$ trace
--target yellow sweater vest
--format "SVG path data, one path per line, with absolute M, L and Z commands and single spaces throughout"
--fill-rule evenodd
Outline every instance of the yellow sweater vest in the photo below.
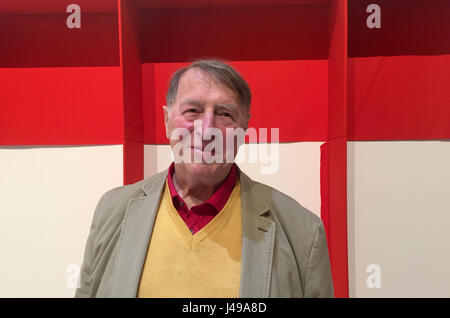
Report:
M 241 258 L 241 195 L 239 179 L 236 184 L 225 206 L 209 223 L 193 235 L 173 206 L 167 184 L 162 196 L 140 281 L 137 297 L 172 297 L 187 298 L 238 297 L 240 282 Z

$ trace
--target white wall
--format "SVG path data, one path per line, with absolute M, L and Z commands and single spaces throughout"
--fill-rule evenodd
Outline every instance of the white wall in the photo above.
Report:
M 0 147 L 0 216 L 1 220 L 0 243 L 1 258 L 0 267 L 0 297 L 74 297 L 75 288 L 68 288 L 66 281 L 72 274 L 66 271 L 69 264 L 81 265 L 85 246 L 95 207 L 102 194 L 111 188 L 123 185 L 123 145 L 114 145 L 110 146 L 29 146 Z
M 450 142 L 440 141 L 398 141 L 394 142 L 348 142 L 348 231 L 349 253 L 349 284 L 351 297 L 450 297 Z M 368 288 L 366 281 L 370 274 L 365 270 L 370 263 L 380 265 L 381 288 Z
M 243 145 L 239 151 L 236 160 L 240 168 L 254 180 L 267 184 L 279 190 L 292 197 L 309 210 L 320 216 L 321 197 L 320 196 L 320 147 L 323 142 L 298 142 L 296 143 L 285 143 L 279 144 L 279 160 L 277 164 L 273 159 L 273 168 L 278 167 L 276 173 L 268 174 L 262 174 L 261 167 L 267 167 L 271 164 L 253 163 L 249 163 L 249 147 L 253 147 L 256 145 Z M 148 177 L 158 172 L 168 168 L 172 160 L 170 145 L 144 145 L 144 178 Z M 240 157 L 243 161 L 238 161 Z

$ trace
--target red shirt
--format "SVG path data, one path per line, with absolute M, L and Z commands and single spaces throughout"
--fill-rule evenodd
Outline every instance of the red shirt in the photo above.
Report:
M 238 176 L 234 163 L 228 175 L 219 187 L 207 201 L 202 204 L 194 206 L 189 210 L 184 200 L 178 194 L 173 183 L 173 175 L 175 171 L 174 163 L 173 162 L 169 168 L 168 179 L 168 185 L 172 199 L 173 205 L 179 214 L 191 231 L 194 234 L 203 228 L 207 224 L 222 210 L 229 198 L 235 185 Z

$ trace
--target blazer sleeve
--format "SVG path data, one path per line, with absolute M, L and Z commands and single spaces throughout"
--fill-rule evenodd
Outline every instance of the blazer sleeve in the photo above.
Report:
M 327 243 L 324 227 L 322 221 L 320 220 L 316 230 L 307 266 L 305 285 L 305 297 L 321 297 L 330 298 L 334 297 L 334 292 L 333 283 L 330 264 Z
M 96 207 L 94 214 L 92 223 L 90 228 L 90 232 L 85 246 L 84 257 L 82 265 L 81 264 L 79 283 L 80 283 L 75 293 L 75 298 L 82 298 L 95 297 L 94 291 L 92 287 L 92 275 L 91 277 L 93 263 L 95 255 L 94 254 L 94 245 L 97 228 L 98 216 L 101 212 L 103 206 L 104 198 L 106 194 L 104 194 L 99 201 Z

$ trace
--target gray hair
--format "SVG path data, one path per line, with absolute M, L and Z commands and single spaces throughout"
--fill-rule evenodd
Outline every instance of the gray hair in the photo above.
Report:
M 215 82 L 226 86 L 238 95 L 239 101 L 242 107 L 249 113 L 251 101 L 251 92 L 248 84 L 240 74 L 230 65 L 218 60 L 198 60 L 178 70 L 172 75 L 166 97 L 166 102 L 169 107 L 175 103 L 179 82 L 183 74 L 189 70 L 195 68 L 200 70 L 211 78 Z

